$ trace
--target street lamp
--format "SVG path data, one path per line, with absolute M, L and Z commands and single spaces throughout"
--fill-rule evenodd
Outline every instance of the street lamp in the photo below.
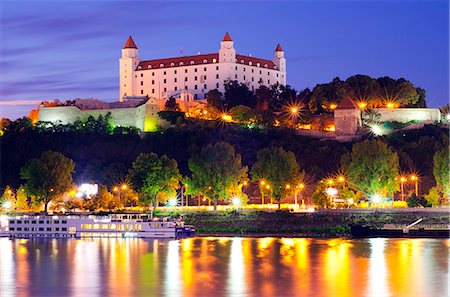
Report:
M 404 201 L 404 184 L 407 180 L 406 178 L 402 176 L 401 178 L 400 176 L 401 190 L 401 200 Z
M 304 201 L 303 197 L 302 192 L 305 187 L 304 183 L 300 183 L 298 187 L 299 187 L 299 192 L 301 196 L 300 196 L 302 200 L 302 207 L 304 207 Z M 296 197 L 297 199 L 297 196 Z
M 410 176 L 411 181 L 415 182 L 415 193 L 417 197 L 419 195 L 418 191 L 419 193 L 418 188 L 418 176 L 413 174 L 413 175 Z
M 291 114 L 293 119 L 293 128 L 295 128 L 296 124 L 297 117 L 299 109 L 297 108 L 299 107 L 295 107 L 295 106 L 291 108 L 290 111 Z
M 339 182 L 341 182 L 343 184 L 343 188 L 345 188 L 345 181 L 346 181 L 344 176 L 343 175 L 339 175 L 341 176 L 337 176 L 339 177 L 337 178 Z
M 261 204 L 263 205 L 264 203 L 264 194 L 263 189 L 261 192 L 262 200 Z M 265 184 L 265 181 L 263 180 L 261 181 L 260 182 L 260 186 L 262 186 L 262 188 Z

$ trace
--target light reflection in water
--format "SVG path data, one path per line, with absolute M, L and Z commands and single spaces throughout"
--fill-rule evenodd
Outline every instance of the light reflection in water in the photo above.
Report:
M 0 296 L 208 296 L 377 296 L 448 296 L 447 280 L 448 276 L 449 240 L 421 239 L 370 239 L 366 240 L 287 238 L 211 238 L 186 239 L 174 241 L 134 239 L 48 240 L 12 240 L 0 237 Z

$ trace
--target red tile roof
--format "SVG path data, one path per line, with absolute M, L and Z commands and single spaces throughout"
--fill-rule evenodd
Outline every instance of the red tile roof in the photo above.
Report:
M 353 101 L 346 97 L 339 103 L 336 109 L 337 110 L 354 109 L 356 109 L 357 108 Z
M 126 48 L 133 48 L 137 49 L 137 47 L 133 40 L 131 36 L 129 36 L 129 37 L 124 47 L 123 46 L 124 50 Z
M 151 60 L 141 61 L 137 67 L 136 71 L 137 70 L 157 69 L 184 66 L 195 65 L 210 64 L 219 62 L 219 53 L 213 53 L 211 54 L 203 54 L 199 55 L 170 58 Z M 276 66 L 273 61 L 262 59 L 241 55 L 236 55 L 236 63 L 240 64 L 244 64 L 252 66 L 270 69 L 276 69 Z
M 279 51 L 283 51 L 283 50 L 279 43 L 278 44 L 275 50 L 276 52 Z
M 228 32 L 226 32 L 225 37 L 224 35 L 223 41 L 232 41 L 232 40 Z

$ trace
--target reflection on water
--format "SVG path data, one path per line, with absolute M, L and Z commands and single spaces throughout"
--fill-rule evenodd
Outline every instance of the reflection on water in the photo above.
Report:
M 0 237 L 0 296 L 6 296 L 375 296 L 447 296 L 448 265 L 450 240 L 426 239 L 369 239 L 365 240 L 286 238 L 211 238 L 184 239 L 179 241 L 171 241 L 136 239 L 48 239 L 12 240 Z

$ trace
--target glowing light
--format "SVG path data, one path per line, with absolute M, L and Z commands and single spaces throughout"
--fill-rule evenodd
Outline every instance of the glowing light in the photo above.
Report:
M 344 182 L 345 181 L 345 177 L 343 176 L 338 176 L 338 180 L 341 182 Z
M 328 179 L 327 182 L 329 185 L 333 185 L 334 181 L 332 179 Z
M 243 183 L 243 185 L 247 185 L 248 184 L 245 180 Z
M 177 199 L 175 198 L 173 198 L 168 201 L 169 206 L 175 207 L 176 205 L 177 207 Z
M 302 183 L 300 183 L 299 186 L 300 189 L 302 189 L 306 186 Z
M 375 124 L 371 126 L 371 129 L 372 133 L 378 136 L 385 134 L 383 132 L 383 128 L 382 130 L 381 126 Z
M 232 200 L 232 204 L 235 206 L 239 206 L 241 203 L 241 199 L 238 197 L 234 197 Z
M 9 190 L 6 192 L 10 195 L 13 193 L 11 192 L 13 191 Z
M 270 189 L 270 186 L 268 185 L 266 185 L 266 189 Z
M 412 181 L 414 181 L 418 179 L 419 178 L 415 175 L 411 175 L 411 177 L 410 177 Z
M 119 191 L 118 190 L 118 187 L 114 187 L 113 190 L 115 192 Z
M 290 189 L 290 185 L 288 183 L 286 186 L 286 189 Z
M 228 122 L 232 121 L 232 117 L 230 115 L 224 114 L 223 113 L 222 118 L 223 120 Z
M 77 188 L 75 196 L 78 198 L 85 197 L 89 198 L 95 195 L 97 195 L 98 191 L 98 185 L 96 184 L 90 184 L 84 183 L 86 184 L 82 184 Z M 69 192 L 69 195 L 74 192 Z
M 390 103 L 387 103 L 386 107 L 390 109 L 394 108 L 395 107 L 394 103 L 388 102 Z
M 3 203 L 3 208 L 8 209 L 10 209 L 12 207 L 12 203 L 9 201 L 7 201 Z
M 332 196 L 337 196 L 338 194 L 338 190 L 336 188 L 330 187 L 325 190 L 325 191 L 327 195 Z
M 403 183 L 407 181 L 408 180 L 404 177 L 400 177 L 400 181 Z
M 376 194 L 374 194 L 371 198 L 372 202 L 377 204 L 381 202 L 382 200 L 381 194 L 380 196 L 377 192 Z
M 127 188 L 127 186 L 128 185 L 124 184 L 120 187 L 124 190 L 128 189 Z
M 450 113 L 445 116 L 445 117 L 447 121 L 450 121 Z
M 292 111 L 290 112 L 294 114 L 298 112 L 298 108 L 296 107 L 293 107 L 293 109 L 292 107 L 290 111 Z
M 265 184 L 265 181 L 261 181 L 260 184 L 263 185 Z
M 337 108 L 337 105 L 335 104 L 330 104 L 330 109 L 334 110 L 335 109 Z
M 367 105 L 368 104 L 364 102 L 360 102 L 359 101 L 358 106 L 360 109 L 365 109 Z

